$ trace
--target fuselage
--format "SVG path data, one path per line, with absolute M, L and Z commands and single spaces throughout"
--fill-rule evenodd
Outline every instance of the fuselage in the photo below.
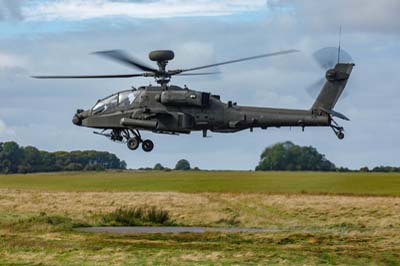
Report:
M 73 120 L 74 124 L 92 128 L 113 129 L 120 129 L 127 128 L 153 131 L 159 133 L 190 133 L 191 131 L 206 130 L 225 133 L 230 132 L 235 132 L 246 129 L 276 127 L 297 127 L 320 126 L 329 126 L 331 122 L 329 116 L 325 114 L 316 114 L 311 110 L 302 110 L 260 107 L 241 106 L 231 102 L 222 102 L 219 96 L 208 93 L 170 85 L 166 89 L 160 86 L 146 86 L 139 89 L 119 92 L 101 100 L 91 109 L 84 111 L 80 111 L 75 115 Z

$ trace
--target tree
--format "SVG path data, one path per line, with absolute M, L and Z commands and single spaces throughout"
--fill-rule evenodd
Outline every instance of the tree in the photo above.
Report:
M 153 168 L 153 170 L 161 171 L 165 169 L 165 167 L 164 167 L 159 163 L 157 163 Z
M 0 142 L 0 173 L 22 173 L 41 172 L 64 171 L 88 171 L 110 169 L 126 169 L 126 162 L 122 161 L 114 154 L 106 152 L 90 151 L 82 151 L 64 152 L 66 151 L 53 152 L 41 151 L 36 148 L 31 146 L 25 147 L 20 147 L 16 142 Z
M 301 171 L 305 170 L 312 171 L 332 171 L 336 169 L 335 165 L 326 159 L 324 155 L 319 153 L 316 149 L 310 146 L 308 147 L 303 147 L 296 145 L 289 141 L 282 143 L 278 143 L 266 148 L 260 157 L 260 161 L 256 169 L 257 171 L 276 170 L 282 170 Z
M 83 168 L 82 164 L 76 163 L 71 163 L 69 164 L 65 167 L 66 172 L 67 171 L 79 171 L 83 170 Z
M 6 143 L 2 143 L 1 148 L 0 160 L 3 162 L 1 164 L 2 172 L 7 173 L 15 173 L 18 171 L 18 167 L 23 158 L 22 159 L 23 152 L 20 148 L 16 142 L 4 142 Z
M 183 159 L 182 159 L 178 161 L 175 167 L 175 170 L 190 170 L 191 168 L 190 164 L 187 160 Z
M 24 162 L 26 172 L 34 172 L 40 170 L 40 166 L 41 162 L 40 152 L 37 148 L 30 146 L 26 147 L 21 149 L 23 149 L 25 164 Z M 20 171 L 18 172 L 22 172 L 24 171 Z

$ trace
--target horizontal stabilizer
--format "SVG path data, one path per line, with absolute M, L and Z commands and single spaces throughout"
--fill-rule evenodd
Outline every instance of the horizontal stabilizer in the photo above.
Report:
M 329 114 L 334 117 L 335 117 L 348 121 L 350 121 L 350 119 L 343 114 L 335 111 L 333 110 L 328 110 L 324 108 L 319 108 L 323 111 Z

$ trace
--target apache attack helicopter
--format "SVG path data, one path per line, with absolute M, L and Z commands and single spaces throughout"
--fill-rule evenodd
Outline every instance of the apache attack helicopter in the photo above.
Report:
M 230 133 L 248 129 L 252 132 L 254 128 L 266 129 L 270 127 L 301 127 L 304 131 L 304 127 L 331 127 L 334 132 L 339 139 L 344 139 L 344 129 L 333 120 L 334 117 L 349 120 L 346 116 L 333 110 L 334 107 L 345 87 L 354 65 L 350 63 L 340 63 L 338 58 L 337 64 L 326 72 L 325 81 L 316 100 L 310 109 L 299 110 L 275 108 L 241 106 L 231 102 L 222 102 L 219 95 L 198 91 L 169 84 L 171 77 L 178 75 L 182 76 L 215 74 L 216 72 L 198 73 L 200 72 L 186 73 L 207 68 L 244 61 L 299 52 L 295 50 L 288 50 L 222 62 L 203 66 L 184 69 L 167 70 L 167 63 L 174 58 L 174 52 L 169 50 L 159 50 L 150 52 L 149 59 L 157 63 L 158 69 L 143 63 L 120 50 L 96 52 L 96 54 L 145 72 L 134 74 L 81 76 L 34 76 L 34 78 L 48 79 L 53 78 L 58 79 L 65 78 L 69 79 L 82 78 L 118 78 L 153 77 L 159 85 L 155 86 L 150 85 L 118 92 L 98 101 L 91 109 L 86 110 L 78 109 L 72 121 L 75 125 L 99 129 L 103 131 L 94 133 L 106 136 L 114 141 L 126 142 L 129 149 L 136 150 L 141 143 L 143 151 L 150 152 L 155 147 L 151 140 L 142 138 L 139 130 L 144 130 L 164 134 L 189 134 L 193 131 L 202 131 L 203 137 L 207 137 L 207 132 Z

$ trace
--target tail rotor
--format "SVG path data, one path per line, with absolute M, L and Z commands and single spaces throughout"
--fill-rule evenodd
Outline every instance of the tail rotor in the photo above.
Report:
M 319 67 L 325 71 L 334 68 L 335 64 L 343 62 L 345 63 L 354 62 L 350 54 L 344 50 L 336 47 L 326 47 L 320 49 L 313 53 L 312 57 L 319 66 Z M 325 77 L 314 82 L 309 86 L 305 89 L 312 98 L 317 97 L 322 87 L 325 82 Z M 343 97 L 346 97 L 347 93 L 345 91 Z

